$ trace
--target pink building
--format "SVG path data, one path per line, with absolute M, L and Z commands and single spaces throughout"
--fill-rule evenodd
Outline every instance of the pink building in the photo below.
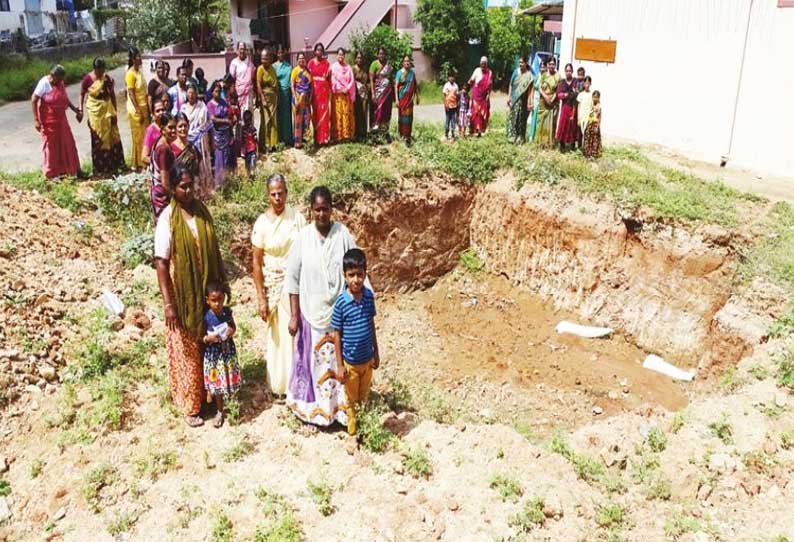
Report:
M 371 29 L 380 24 L 388 24 L 396 27 L 400 33 L 412 35 L 414 51 L 413 57 L 418 77 L 423 79 L 432 77 L 429 57 L 421 51 L 421 28 L 413 20 L 413 14 L 416 8 L 416 0 L 351 0 L 347 1 L 325 0 L 231 0 L 231 28 L 235 43 L 241 41 L 253 45 L 258 50 L 265 46 L 281 44 L 288 48 L 294 57 L 297 52 L 312 49 L 316 43 L 322 43 L 330 52 L 339 47 L 350 48 L 349 33 L 363 28 Z

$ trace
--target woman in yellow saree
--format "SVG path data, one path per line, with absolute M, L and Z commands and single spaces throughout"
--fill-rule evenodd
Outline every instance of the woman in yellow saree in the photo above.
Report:
M 87 74 L 82 80 L 80 102 L 83 109 L 87 114 L 87 121 L 91 137 L 91 143 L 93 170 L 95 174 L 114 174 L 125 168 L 125 160 L 118 125 L 114 80 L 106 72 L 106 65 L 104 59 L 97 57 L 93 63 L 93 71 Z
M 268 50 L 263 50 L 261 54 L 261 64 L 256 71 L 256 88 L 260 104 L 260 112 L 261 118 L 259 136 L 259 152 L 264 153 L 274 150 L 278 142 L 278 135 L 277 118 L 279 95 L 279 81 L 275 70 L 271 63 L 271 58 Z
M 144 137 L 150 120 L 150 113 L 148 107 L 148 98 L 145 78 L 141 70 L 142 60 L 140 52 L 137 48 L 131 47 L 128 54 L 128 70 L 125 77 L 127 92 L 127 108 L 132 138 L 131 166 L 135 171 L 144 168 L 142 153 Z

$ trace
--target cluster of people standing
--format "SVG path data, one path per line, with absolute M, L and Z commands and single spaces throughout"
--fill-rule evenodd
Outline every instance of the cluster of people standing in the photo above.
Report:
M 376 302 L 367 278 L 367 256 L 358 248 L 348 228 L 333 219 L 333 194 L 324 186 L 315 187 L 310 194 L 310 223 L 298 210 L 287 204 L 287 180 L 277 173 L 267 180 L 269 207 L 256 221 L 251 234 L 258 313 L 265 327 L 267 380 L 275 401 L 283 402 L 301 421 L 325 427 L 340 422 L 352 436 L 356 431 L 356 410 L 367 398 L 374 371 L 380 363 L 374 320 Z M 233 338 L 237 330 L 232 311 L 227 305 L 231 294 L 213 221 L 208 209 L 196 196 L 194 173 L 182 165 L 176 165 L 169 180 L 172 197 L 158 220 L 155 235 L 155 263 L 163 304 L 169 365 L 168 372 L 171 398 L 184 414 L 187 425 L 202 426 L 207 413 L 204 403 L 216 403 L 212 424 L 219 428 L 224 422 L 224 400 L 239 390 L 243 380 Z

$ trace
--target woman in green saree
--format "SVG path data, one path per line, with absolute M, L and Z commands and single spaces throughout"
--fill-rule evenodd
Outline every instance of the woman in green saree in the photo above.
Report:
M 273 64 L 279 84 L 279 95 L 277 111 L 277 121 L 278 141 L 289 147 L 293 145 L 292 106 L 291 79 L 292 67 L 287 57 L 283 46 L 279 45 L 277 51 L 277 61 Z
M 534 82 L 532 74 L 529 69 L 526 57 L 522 56 L 519 61 L 519 65 L 514 72 L 510 81 L 508 102 L 509 114 L 507 126 L 507 132 L 508 140 L 513 143 L 526 143 L 526 137 L 528 113 L 533 107 Z
M 540 101 L 537 119 L 537 129 L 535 143 L 542 148 L 553 148 L 556 142 L 555 137 L 556 133 L 557 115 L 559 102 L 558 101 L 556 91 L 560 80 L 560 76 L 556 71 L 556 63 L 554 57 L 548 60 L 548 69 L 547 73 L 542 74 L 539 80 Z

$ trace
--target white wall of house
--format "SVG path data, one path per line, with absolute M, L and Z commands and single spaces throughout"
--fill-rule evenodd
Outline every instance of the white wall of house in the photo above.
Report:
M 313 48 L 316 41 L 331 23 L 339 12 L 340 7 L 339 2 L 332 0 L 289 0 L 289 18 L 290 50 L 295 51 Z
M 32 22 L 33 28 L 39 27 L 35 21 L 28 21 L 28 17 L 34 18 L 40 17 L 41 27 L 45 33 L 46 32 L 54 29 L 53 19 L 47 13 L 54 14 L 56 11 L 56 0 L 37 0 L 32 2 L 28 0 L 28 4 L 32 6 L 39 5 L 40 14 L 38 17 L 35 13 L 26 13 L 26 0 L 9 0 L 9 5 L 10 11 L 0 11 L 0 31 L 9 31 L 14 32 L 21 27 L 27 35 Z
M 788 89 L 794 89 L 794 72 L 790 69 L 791 55 L 794 50 L 794 8 L 778 8 L 776 0 L 667 0 L 660 2 L 629 0 L 565 0 L 564 9 L 561 61 L 584 66 L 593 79 L 593 88 L 602 92 L 604 133 L 664 145 L 694 158 L 714 163 L 728 155 L 730 164 L 774 174 L 793 175 L 794 157 L 790 132 L 794 111 L 794 102 L 784 99 Z M 579 61 L 574 58 L 575 37 L 618 40 L 615 64 Z M 746 37 L 747 43 L 743 72 L 741 67 Z

